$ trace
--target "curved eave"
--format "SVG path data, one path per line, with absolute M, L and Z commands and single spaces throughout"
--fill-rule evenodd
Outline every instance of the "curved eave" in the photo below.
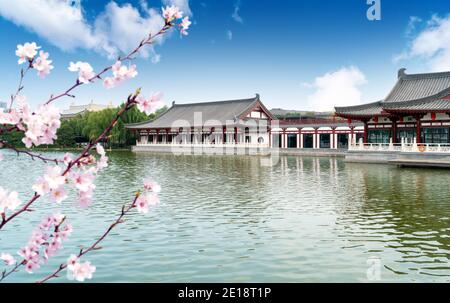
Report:
M 437 113 L 450 113 L 450 108 L 446 109 L 417 109 L 397 108 L 393 108 L 391 109 L 384 109 L 388 112 L 394 114 L 418 114 Z

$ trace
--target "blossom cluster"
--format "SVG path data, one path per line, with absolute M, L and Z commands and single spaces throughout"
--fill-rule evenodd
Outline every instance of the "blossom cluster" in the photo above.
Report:
M 119 60 L 114 63 L 111 68 L 112 70 L 113 76 L 111 77 L 107 77 L 105 78 L 103 83 L 104 87 L 108 88 L 112 88 L 119 85 L 120 84 L 126 80 L 132 78 L 136 77 L 138 73 L 136 69 L 136 65 L 132 65 L 128 67 L 124 65 L 121 64 L 123 63 Z
M 135 206 L 138 212 L 141 213 L 148 213 L 150 205 L 151 206 L 155 206 L 159 204 L 159 198 L 157 194 L 161 191 L 161 186 L 155 182 L 152 181 L 148 179 L 144 179 L 144 193 L 140 194 L 138 198 L 137 198 L 135 202 Z
M 162 93 L 158 92 L 153 94 L 152 95 L 152 96 L 148 99 L 140 95 L 136 99 L 138 111 L 139 110 L 149 115 L 153 113 L 160 108 L 164 106 L 163 102 L 161 101 L 162 95 Z
M 68 70 L 72 72 L 78 72 L 78 81 L 81 83 L 86 84 L 90 82 L 96 75 L 92 67 L 89 63 L 79 61 L 75 63 L 71 62 L 70 63 Z
M 61 214 L 54 214 L 45 218 L 33 232 L 26 246 L 22 247 L 18 252 L 18 255 L 23 259 L 20 263 L 24 265 L 27 272 L 31 273 L 40 267 L 40 265 L 46 263 L 50 257 L 54 256 L 62 247 L 62 242 L 66 240 L 72 231 L 72 226 L 65 222 L 65 216 Z M 5 253 L 1 253 L 0 258 L 8 265 L 12 265 L 16 263 L 15 259 L 11 254 Z
M 18 64 L 22 64 L 29 61 L 29 66 L 37 70 L 40 77 L 43 78 L 50 73 L 50 70 L 54 68 L 51 64 L 53 62 L 50 60 L 48 60 L 49 54 L 41 50 L 39 53 L 39 57 L 35 60 L 35 58 L 38 52 L 37 52 L 40 47 L 34 42 L 30 43 L 28 42 L 23 45 L 17 45 L 16 55 L 19 57 Z
M 83 263 L 79 262 L 79 257 L 75 256 L 77 255 L 72 254 L 69 258 L 67 262 L 67 276 L 69 280 L 76 280 L 80 282 L 86 281 L 84 280 L 87 279 L 92 279 L 92 274 L 96 271 L 96 267 L 92 265 L 91 264 L 91 263 L 87 261 Z
M 67 193 L 64 187 L 69 182 L 73 185 L 78 192 L 77 194 L 79 205 L 82 207 L 86 207 L 90 205 L 92 201 L 93 193 L 95 186 L 94 182 L 96 173 L 108 166 L 108 158 L 103 147 L 97 143 L 96 150 L 100 156 L 99 160 L 90 155 L 87 157 L 80 159 L 76 167 L 77 169 L 72 171 L 66 177 L 61 167 L 56 165 L 47 167 L 46 173 L 42 176 L 38 178 L 32 188 L 37 194 L 42 195 L 49 194 L 52 201 L 56 203 L 60 203 L 68 197 Z M 64 162 L 67 166 L 74 161 L 69 153 L 66 153 L 64 157 Z
M 6 211 L 7 209 L 12 211 L 16 209 L 21 203 L 21 202 L 18 197 L 18 192 L 14 191 L 10 192 L 1 187 L 0 188 L 0 215 L 3 215 Z
M 192 23 L 191 22 L 187 16 L 183 18 L 183 12 L 180 11 L 178 7 L 171 5 L 173 6 L 168 6 L 164 8 L 162 8 L 162 14 L 165 20 L 166 24 L 172 24 L 172 22 L 178 19 L 181 19 L 181 22 L 177 25 L 179 28 L 182 35 L 188 35 L 187 31 Z
M 0 111 L 0 124 L 15 125 L 19 130 L 24 131 L 24 137 L 22 140 L 26 147 L 29 148 L 43 144 L 52 144 L 57 137 L 56 133 L 61 124 L 60 119 L 60 110 L 51 104 L 45 104 L 38 107 L 36 111 L 33 112 L 26 100 L 26 96 L 18 95 L 17 97 L 18 109 L 12 109 L 8 112 Z

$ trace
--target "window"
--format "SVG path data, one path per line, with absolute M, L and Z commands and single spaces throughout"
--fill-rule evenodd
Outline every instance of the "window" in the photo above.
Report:
M 331 142 L 330 138 L 330 134 L 320 134 L 320 148 L 330 148 L 330 142 Z
M 348 136 L 350 135 L 344 134 L 338 134 L 337 137 L 338 144 L 338 148 L 347 148 L 348 146 Z
M 369 130 L 368 135 L 368 143 L 389 143 L 390 141 L 390 130 Z
M 297 148 L 297 135 L 295 134 L 288 134 L 287 137 L 287 147 L 290 148 Z
M 449 143 L 449 129 L 447 128 L 426 128 L 421 130 L 421 142 L 424 143 L 437 143 L 435 144 Z
M 408 143 L 414 142 L 413 141 L 416 136 L 416 130 L 412 128 L 407 128 L 405 129 L 397 129 L 397 142 L 400 143 L 402 138 L 405 138 Z
M 303 147 L 306 148 L 313 148 L 313 134 L 304 134 L 303 137 Z

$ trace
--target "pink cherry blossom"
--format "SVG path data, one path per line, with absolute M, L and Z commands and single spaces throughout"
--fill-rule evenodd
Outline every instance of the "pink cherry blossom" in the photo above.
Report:
M 16 261 L 12 255 L 8 253 L 1 253 L 0 256 L 0 260 L 4 261 L 6 265 L 10 266 L 16 263 Z
M 135 206 L 138 212 L 141 213 L 148 213 L 149 207 L 149 205 L 145 194 L 141 195 L 136 199 Z
M 48 167 L 45 175 L 44 176 L 44 180 L 48 183 L 48 187 L 52 190 L 56 190 L 66 182 L 66 178 L 62 175 L 62 171 L 61 167 L 57 166 L 51 166 L 53 167 Z
M 60 203 L 67 198 L 67 193 L 62 185 L 59 187 L 51 190 L 50 195 L 51 198 L 54 202 L 59 204 Z
M 153 193 L 147 193 L 146 196 L 146 200 L 149 206 L 155 206 L 159 204 L 160 202 L 158 195 L 152 192 Z
M 145 114 L 149 115 L 153 113 L 164 105 L 160 100 L 162 97 L 162 93 L 158 92 L 152 95 L 149 99 L 147 99 L 140 95 L 136 100 L 137 104 L 137 108 L 142 112 L 147 113 Z
M 27 61 L 32 61 L 36 55 L 37 51 L 40 47 L 37 46 L 35 42 L 29 43 L 28 42 L 23 45 L 19 44 L 20 45 L 17 45 L 16 55 L 19 57 L 18 64 L 22 64 Z
M 70 234 L 73 228 L 68 224 L 63 224 L 65 221 L 65 215 L 58 213 L 51 215 L 44 218 L 39 225 L 33 232 L 26 246 L 21 248 L 18 252 L 18 255 L 22 257 L 25 265 L 25 270 L 31 274 L 35 269 L 39 268 L 41 264 L 45 263 L 50 257 L 55 255 L 62 247 L 62 243 Z
M 71 175 L 71 180 L 74 184 L 77 189 L 82 192 L 87 192 L 92 190 L 96 187 L 93 183 L 95 176 L 90 172 L 73 172 Z
M 144 179 L 144 189 L 150 191 L 154 191 L 152 192 L 159 193 L 161 190 L 161 186 L 159 184 L 148 179 Z
M 46 52 L 40 51 L 40 55 L 33 64 L 33 68 L 37 70 L 40 77 L 43 78 L 48 74 L 50 73 L 50 70 L 54 68 L 51 64 L 52 62 L 51 60 L 47 60 L 49 56 L 50 55 Z
M 79 74 L 78 81 L 85 84 L 89 83 L 91 79 L 95 77 L 95 73 L 92 67 L 89 63 L 79 61 L 75 63 L 71 62 L 70 61 L 69 71 L 76 72 L 80 73 Z
M 25 130 L 25 136 L 22 140 L 28 149 L 33 145 L 38 146 L 42 144 L 53 144 L 53 142 L 56 138 L 57 131 L 61 124 L 60 119 L 60 113 L 59 109 L 52 105 L 42 105 L 34 112 L 31 111 L 25 97 L 22 96 L 19 103 L 19 110 L 21 113 L 20 129 Z
M 81 263 L 77 260 L 76 262 L 69 267 L 70 266 L 67 267 L 68 271 L 68 278 L 72 280 L 74 279 L 80 282 L 82 282 L 86 280 L 87 279 L 92 279 L 93 274 L 96 270 L 96 267 L 91 265 L 91 263 L 87 261 L 88 262 Z
M 105 156 L 106 154 L 106 153 L 103 146 L 99 143 L 97 143 L 96 148 L 97 153 L 101 156 Z
M 116 83 L 115 78 L 111 77 L 106 77 L 103 82 L 104 87 L 108 89 L 112 88 L 116 86 Z
M 179 25 L 181 34 L 184 35 L 188 35 L 187 29 L 188 31 L 189 27 L 192 23 L 189 19 L 189 17 L 184 17 Z
M 70 153 L 65 153 L 64 157 L 63 158 L 64 163 L 66 166 L 70 164 L 69 163 L 73 161 L 72 156 Z
M 162 12 L 163 16 L 167 23 L 169 23 L 176 19 L 178 19 L 182 18 L 183 13 L 181 11 L 180 12 L 178 7 L 171 5 L 173 6 L 167 6 L 164 8 L 162 8 Z
M 116 61 L 112 66 L 113 77 L 108 77 L 104 79 L 103 85 L 107 88 L 111 88 L 116 86 L 120 84 L 124 81 L 128 79 L 136 77 L 138 73 L 136 69 L 136 65 L 132 65 L 128 67 L 124 65 L 123 66 L 121 61 Z
M 36 182 L 32 187 L 33 190 L 38 194 L 42 196 L 43 195 L 47 194 L 50 190 L 49 184 L 48 183 L 43 177 L 39 177 Z
M 72 270 L 73 271 L 75 266 L 78 262 L 78 257 L 76 255 L 72 254 L 71 254 L 67 261 L 67 266 L 68 270 Z
M 108 165 L 108 157 L 106 156 L 101 156 L 100 160 L 98 162 L 97 160 L 96 170 L 99 171 L 107 167 Z
M 19 123 L 21 118 L 21 114 L 15 109 L 13 109 L 8 112 L 4 112 L 3 109 L 0 109 L 0 124 L 4 124 L 15 125 Z
M 0 214 L 2 214 L 8 209 L 12 211 L 16 209 L 21 203 L 21 202 L 18 197 L 18 193 L 14 191 L 10 192 L 1 187 L 0 188 Z

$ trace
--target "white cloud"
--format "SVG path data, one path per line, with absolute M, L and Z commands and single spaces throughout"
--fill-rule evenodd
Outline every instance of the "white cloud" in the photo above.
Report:
M 343 67 L 339 70 L 327 73 L 324 75 L 316 78 L 313 83 L 302 84 L 307 87 L 315 89 L 315 92 L 309 95 L 307 99 L 308 104 L 311 109 L 319 111 L 329 111 L 333 110 L 334 106 L 347 106 L 360 104 L 363 102 L 361 93 L 359 86 L 366 83 L 365 75 L 355 66 L 348 67 Z
M 409 36 L 414 33 L 415 30 L 417 25 L 418 24 L 422 22 L 422 19 L 416 16 L 410 16 L 406 32 L 406 35 Z
M 36 33 L 40 36 L 50 41 L 55 45 L 64 50 L 68 50 L 76 47 L 91 48 L 96 47 L 98 41 L 92 33 L 91 27 L 87 23 L 84 17 L 80 6 L 70 6 L 67 1 L 57 0 L 40 0 L 30 1 L 26 0 L 4 1 L 0 1 L 0 15 L 5 18 Z
M 191 16 L 192 16 L 192 12 L 190 8 L 189 1 L 190 0 L 162 0 L 162 2 L 165 6 L 168 5 L 174 5 L 178 7 L 184 14 L 184 15 Z
M 394 61 L 418 59 L 423 61 L 431 71 L 437 71 L 450 70 L 450 14 L 446 17 L 442 18 L 436 15 L 435 15 L 426 23 L 424 28 L 415 35 L 410 42 L 408 48 L 402 54 L 398 55 L 394 58 Z M 419 23 L 416 19 L 415 24 Z
M 88 22 L 79 1 L 59 0 L 20 0 L 10 1 L 0 0 L 0 16 L 37 34 L 62 50 L 69 51 L 77 48 L 94 50 L 110 57 L 115 57 L 119 54 L 129 51 L 150 32 L 154 33 L 165 23 L 160 14 L 160 8 L 155 9 L 149 8 L 146 1 L 140 1 L 141 12 L 135 7 L 130 4 L 119 5 L 113 1 L 109 2 L 105 7 L 104 11 L 98 15 L 92 23 Z M 177 5 L 188 15 L 192 15 L 188 0 L 162 0 L 162 5 Z M 153 48 L 147 48 L 141 55 L 145 57 L 152 57 L 152 62 L 158 62 L 160 58 L 155 52 Z M 159 39 L 158 43 L 162 43 L 163 39 Z M 76 5 L 71 5 L 74 1 Z
M 120 53 L 125 53 L 130 51 L 150 32 L 155 33 L 164 25 L 164 21 L 158 10 L 150 8 L 146 12 L 146 16 L 142 16 L 136 8 L 129 4 L 120 6 L 114 2 L 109 2 L 105 8 L 105 11 L 98 16 L 95 22 L 94 31 L 95 35 L 101 44 L 103 49 L 111 57 L 116 56 Z M 141 53 L 142 57 L 147 57 L 155 52 L 152 48 L 145 48 Z M 157 42 L 163 42 L 160 38 Z
M 231 30 L 228 30 L 227 33 L 227 37 L 229 41 L 230 39 L 230 42 L 233 38 L 233 34 Z
M 234 7 L 234 11 L 231 16 L 236 22 L 243 24 L 243 20 L 241 16 L 240 17 L 239 12 L 241 4 L 240 0 L 238 0 L 235 5 Z

